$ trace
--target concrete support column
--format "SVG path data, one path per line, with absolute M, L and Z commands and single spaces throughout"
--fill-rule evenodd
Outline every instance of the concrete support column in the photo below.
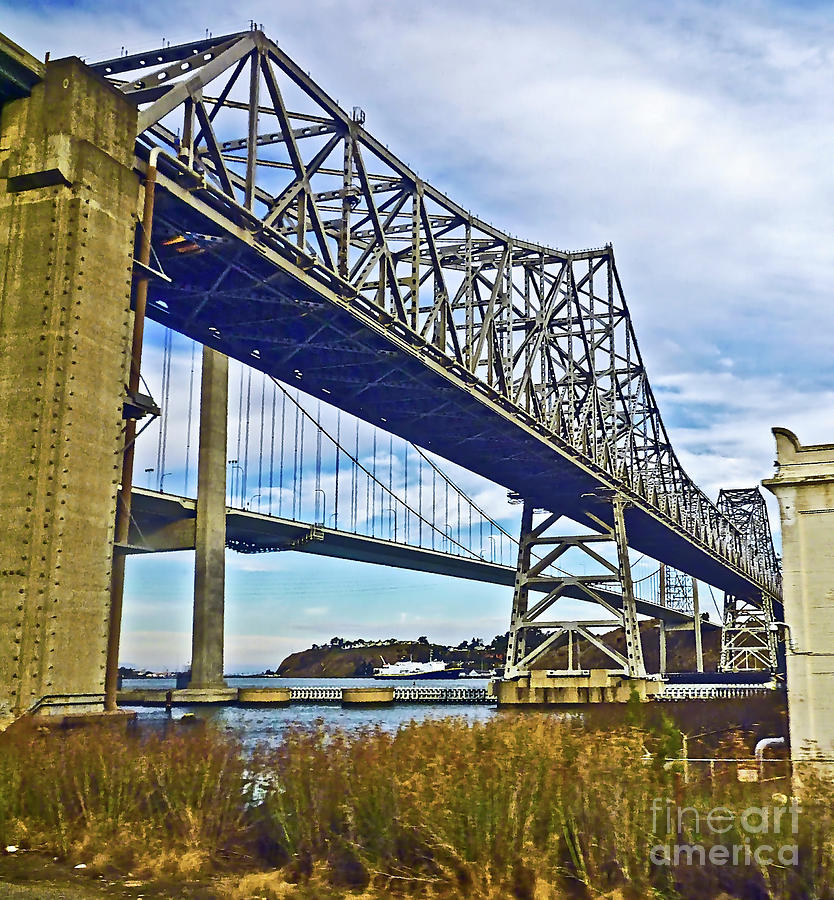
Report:
M 31 96 L 6 103 L 0 113 L 0 491 L 4 521 L 0 534 L 0 720 L 31 709 L 43 712 L 93 711 L 102 709 L 110 595 L 109 591 L 116 499 L 122 453 L 122 411 L 128 367 L 133 243 L 140 183 L 133 167 L 137 112 L 133 103 L 74 58 L 48 63 L 43 81 L 33 88 Z
M 794 434 L 786 429 L 773 428 L 777 449 L 777 472 L 773 478 L 762 483 L 778 497 L 781 516 L 783 555 L 783 593 L 787 651 L 786 659 L 791 756 L 794 761 L 822 756 L 834 763 L 834 444 L 803 447 Z
M 205 345 L 202 360 L 201 404 L 196 536 L 191 688 L 202 689 L 222 688 L 226 686 L 223 675 L 224 653 L 224 602 L 225 580 L 227 415 L 228 399 L 228 358 Z

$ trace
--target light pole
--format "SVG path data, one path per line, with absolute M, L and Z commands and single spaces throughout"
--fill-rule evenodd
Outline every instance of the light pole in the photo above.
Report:
M 390 507 L 385 510 L 393 515 L 393 541 L 396 542 L 397 540 L 397 513 L 396 508 Z M 389 526 L 390 524 L 391 518 L 389 515 Z
M 314 492 L 316 498 L 315 503 L 315 524 L 324 524 L 326 511 L 326 494 L 324 490 L 318 487 Z M 321 507 L 321 518 L 319 518 L 319 504 L 318 495 L 322 494 Z
M 246 505 L 247 510 L 251 510 L 251 506 L 255 499 L 261 497 L 263 493 L 259 492 L 252 495 Z
M 230 497 L 231 505 L 234 505 L 234 497 L 237 483 L 242 475 L 242 469 L 237 459 L 229 459 L 227 462 L 230 467 L 237 470 L 241 474 L 237 476 L 233 475 L 230 493 Z
M 490 543 L 490 557 L 492 562 L 495 563 L 495 547 L 496 537 L 493 535 L 489 535 L 487 538 Z

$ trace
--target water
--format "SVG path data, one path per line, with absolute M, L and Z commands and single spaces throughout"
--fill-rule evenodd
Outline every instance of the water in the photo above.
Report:
M 287 729 L 294 726 L 313 726 L 319 724 L 351 731 L 372 727 L 392 731 L 409 722 L 456 717 L 472 722 L 486 720 L 500 713 L 494 706 L 485 704 L 410 704 L 396 703 L 389 706 L 363 707 L 342 707 L 340 703 L 293 703 L 286 707 L 183 706 L 174 707 L 171 716 L 175 721 L 188 713 L 215 724 L 219 728 L 237 733 L 247 745 L 278 743 Z M 379 686 L 380 682 L 369 678 L 278 678 L 234 677 L 226 679 L 230 687 L 362 687 Z M 174 679 L 150 678 L 134 678 L 123 680 L 123 689 L 147 689 L 166 690 L 176 688 Z M 126 707 L 136 712 L 140 724 L 162 725 L 169 717 L 162 707 Z M 489 679 L 433 680 L 428 684 L 439 687 L 463 686 L 485 687 Z M 397 682 L 402 685 L 411 685 L 412 681 Z

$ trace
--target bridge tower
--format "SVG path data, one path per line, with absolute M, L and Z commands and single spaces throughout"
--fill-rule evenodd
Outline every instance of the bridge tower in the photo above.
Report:
M 128 372 L 133 248 L 139 186 L 133 167 L 137 108 L 115 87 L 73 58 L 47 63 L 30 93 L 5 102 L 0 113 L 0 422 L 0 492 L 4 510 L 0 546 L 0 718 L 7 719 L 31 709 L 49 713 L 101 710 L 103 701 L 116 495 L 120 475 L 126 376 Z
M 189 686 L 193 690 L 208 691 L 221 700 L 226 683 L 223 676 L 224 653 L 225 589 L 227 420 L 228 416 L 228 358 L 210 347 L 203 346 L 195 553 L 195 566 L 191 680 Z
M 725 592 L 720 663 L 720 669 L 725 672 L 759 670 L 775 671 L 780 667 L 776 632 L 772 626 L 774 619 L 774 597 L 764 592 L 760 600 L 754 601 L 743 595 Z M 721 489 L 718 500 L 718 508 L 746 539 L 753 552 L 767 569 L 779 577 L 779 562 L 774 548 L 764 499 L 759 488 Z
M 818 757 L 834 762 L 834 587 L 834 444 L 803 446 L 791 431 L 781 428 L 773 428 L 777 449 L 777 470 L 774 477 L 762 483 L 778 497 L 782 528 L 784 625 L 786 630 L 786 662 L 791 756 L 794 761 Z
M 563 517 L 545 512 L 539 523 L 534 524 L 534 504 L 526 499 L 523 504 L 518 560 L 504 680 L 497 685 L 499 703 L 503 705 L 561 702 L 626 701 L 634 688 L 643 696 L 653 693 L 652 684 L 647 678 L 628 548 L 625 512 L 628 503 L 616 493 L 611 498 L 612 524 L 593 517 L 601 533 L 589 534 L 555 534 L 551 530 Z M 600 604 L 613 617 L 609 620 L 563 621 L 545 614 L 562 598 L 568 596 Z M 611 670 L 585 671 L 576 662 L 574 647 L 577 641 L 585 641 L 604 653 L 611 661 Z M 565 644 L 568 649 L 568 669 L 560 672 L 534 670 L 531 665 L 545 653 Z M 599 574 L 571 574 L 555 567 L 555 562 L 570 552 L 581 552 L 585 560 L 601 570 Z M 622 628 L 625 640 L 622 651 L 605 642 L 595 629 Z M 528 647 L 527 635 L 533 630 L 550 632 L 533 647 Z M 545 596 L 530 606 L 529 592 L 532 585 L 545 589 Z

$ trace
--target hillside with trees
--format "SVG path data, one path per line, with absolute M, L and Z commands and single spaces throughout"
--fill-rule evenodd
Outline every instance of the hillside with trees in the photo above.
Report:
M 461 666 L 467 672 L 473 670 L 489 673 L 504 666 L 508 637 L 506 633 L 495 636 L 488 644 L 477 636 L 454 647 L 430 642 L 427 637 L 421 635 L 416 641 L 344 639 L 336 636 L 328 643 L 291 654 L 274 670 L 267 670 L 266 674 L 287 677 L 370 677 L 374 668 L 386 663 L 411 659 L 415 661 L 441 660 L 450 665 Z M 692 632 L 669 632 L 667 639 L 667 667 L 669 671 L 695 671 L 694 638 Z M 657 671 L 659 656 L 657 623 L 653 620 L 646 620 L 640 624 L 647 667 L 649 671 Z M 597 648 L 585 644 L 575 650 L 574 663 L 577 668 L 612 668 L 615 664 Z M 720 652 L 720 629 L 708 628 L 703 631 L 704 664 L 707 671 L 716 671 Z M 567 669 L 568 651 L 565 640 L 557 643 L 535 663 L 534 668 L 553 669 Z M 625 643 L 622 629 L 616 629 L 605 636 L 607 643 L 624 653 Z M 527 648 L 536 647 L 547 635 L 533 628 L 527 635 Z

